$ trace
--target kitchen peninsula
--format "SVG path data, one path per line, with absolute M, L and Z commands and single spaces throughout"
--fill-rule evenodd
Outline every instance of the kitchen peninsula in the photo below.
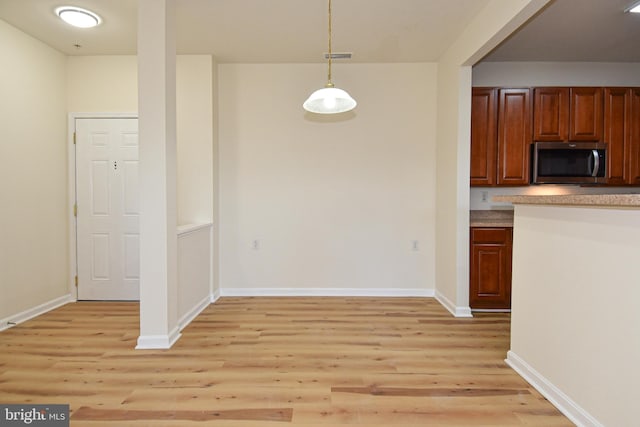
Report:
M 578 425 L 591 426 L 633 426 L 640 420 L 637 386 L 640 382 L 640 309 L 640 194 L 609 194 L 605 195 L 498 196 L 492 200 L 514 203 L 511 346 L 506 362 Z

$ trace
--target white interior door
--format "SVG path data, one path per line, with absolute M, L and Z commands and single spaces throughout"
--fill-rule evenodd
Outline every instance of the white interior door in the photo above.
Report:
M 76 120 L 76 179 L 78 300 L 139 300 L 139 198 L 138 175 L 138 121 L 134 118 L 80 119 Z

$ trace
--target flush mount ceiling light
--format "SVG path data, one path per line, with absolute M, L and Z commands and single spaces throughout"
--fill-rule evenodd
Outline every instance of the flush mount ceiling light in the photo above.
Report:
M 97 26 L 101 22 L 101 18 L 96 14 L 88 10 L 72 6 L 62 6 L 55 10 L 56 14 L 65 22 L 73 26 L 81 28 L 89 28 Z
M 333 114 L 347 112 L 356 107 L 357 103 L 346 91 L 335 87 L 332 81 L 331 69 L 333 56 L 332 53 L 332 1 L 328 0 L 328 81 L 324 88 L 314 91 L 303 104 L 303 108 L 309 112 L 321 114 Z
M 640 1 L 637 1 L 629 6 L 625 11 L 626 12 L 636 13 L 640 13 Z

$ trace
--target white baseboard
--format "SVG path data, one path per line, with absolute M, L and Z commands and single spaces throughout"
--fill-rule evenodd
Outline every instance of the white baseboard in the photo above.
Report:
M 505 362 L 538 391 L 569 419 L 579 427 L 605 427 L 599 422 L 584 409 L 581 407 L 525 361 L 512 351 L 508 351 Z
M 178 322 L 179 331 L 181 331 L 187 326 L 206 308 L 211 304 L 211 297 L 212 296 L 208 295 L 204 298 L 190 310 L 184 315 L 182 317 Z
M 470 307 L 461 307 L 457 306 L 450 300 L 440 292 L 436 290 L 435 296 L 436 300 L 451 313 L 455 317 L 464 318 L 468 318 L 473 317 Z
M 153 349 L 167 349 L 171 348 L 176 341 L 181 337 L 180 330 L 177 325 L 169 334 L 165 335 L 141 335 L 138 337 L 137 344 L 135 348 L 136 350 Z
M 298 297 L 313 296 L 336 297 L 434 297 L 435 294 L 433 289 L 376 289 L 338 288 L 222 288 L 220 291 L 220 296 L 225 297 L 241 297 L 278 296 Z
M 217 290 L 214 290 L 210 297 L 210 303 L 215 303 L 221 296 L 220 291 L 216 289 Z
M 6 318 L 0 320 L 0 331 L 4 330 L 31 319 L 52 310 L 69 303 L 75 301 L 71 294 L 68 294 L 61 297 L 59 297 L 34 307 L 15 314 Z

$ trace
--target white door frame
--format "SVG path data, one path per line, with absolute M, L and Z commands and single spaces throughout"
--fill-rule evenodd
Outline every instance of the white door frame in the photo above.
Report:
M 105 119 L 128 118 L 138 118 L 138 113 L 104 113 L 100 112 L 92 113 L 73 112 L 68 114 L 67 136 L 68 142 L 68 207 L 69 253 L 69 293 L 74 301 L 77 301 L 78 294 L 75 280 L 77 275 L 77 239 L 76 218 L 74 214 L 74 206 L 77 200 L 76 189 L 76 153 L 74 141 L 75 125 L 76 119 Z

